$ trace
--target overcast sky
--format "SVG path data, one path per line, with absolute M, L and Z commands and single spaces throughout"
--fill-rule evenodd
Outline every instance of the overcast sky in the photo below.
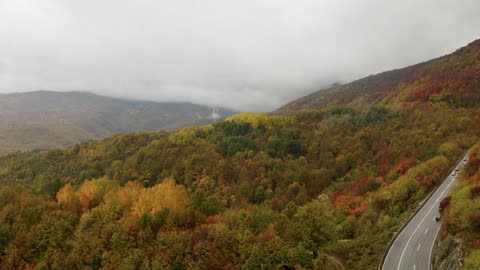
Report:
M 162 101 L 183 101 L 255 111 L 270 111 L 291 100 L 336 82 L 346 82 L 372 74 L 413 64 L 449 53 L 480 37 L 480 0 L 310 0 L 129 0 L 0 0 L 0 93 L 39 90 L 85 90 L 113 96 Z

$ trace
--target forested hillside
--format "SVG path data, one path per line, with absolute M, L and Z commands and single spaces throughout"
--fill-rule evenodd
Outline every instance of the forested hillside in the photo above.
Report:
M 217 120 L 221 120 L 235 113 L 234 111 L 223 109 L 214 110 L 210 107 L 184 103 L 162 103 L 119 99 L 96 95 L 84 92 L 62 92 L 38 91 L 36 92 L 9 94 L 0 94 L 0 154 L 6 153 L 18 150 L 31 150 L 37 148 L 54 148 L 66 146 L 89 139 L 100 139 L 121 132 L 170 130 L 187 126 L 213 123 Z M 216 114 L 217 119 L 213 119 L 212 112 Z
M 432 62 L 376 102 L 364 104 L 312 107 L 282 115 L 240 114 L 213 125 L 187 128 L 172 132 L 136 133 L 116 135 L 101 141 L 89 141 L 61 150 L 39 151 L 11 154 L 0 158 L 0 269 L 302 269 L 338 269 L 338 260 L 348 269 L 376 269 L 391 237 L 425 196 L 445 177 L 449 169 L 460 156 L 480 139 L 480 47 L 477 41 L 451 55 Z

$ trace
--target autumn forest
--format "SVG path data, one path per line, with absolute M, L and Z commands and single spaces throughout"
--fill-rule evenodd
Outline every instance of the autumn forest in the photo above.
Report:
M 390 240 L 423 199 L 442 181 L 459 158 L 470 149 L 470 159 L 450 199 L 444 203 L 441 238 L 451 242 L 461 237 L 466 269 L 479 269 L 480 263 L 480 123 L 480 41 L 476 41 L 454 53 L 417 66 L 371 77 L 314 94 L 311 98 L 296 101 L 272 113 L 240 113 L 215 124 L 169 131 L 117 134 L 102 140 L 89 140 L 64 149 L 17 152 L 0 157 L 0 269 L 363 269 L 377 269 Z M 358 93 L 358 85 L 367 90 Z

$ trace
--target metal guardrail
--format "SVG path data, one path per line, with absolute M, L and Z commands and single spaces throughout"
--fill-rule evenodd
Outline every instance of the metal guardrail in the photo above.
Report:
M 416 208 L 415 210 L 407 220 L 394 235 L 390 242 L 389 242 L 388 246 L 383 255 L 378 270 L 382 270 L 383 265 L 390 249 L 393 244 L 397 238 L 403 230 L 409 223 L 413 218 L 423 207 L 426 201 L 428 201 L 438 189 L 446 180 L 453 170 L 461 163 L 464 158 L 468 153 L 468 149 L 467 151 L 465 151 L 461 158 L 456 162 L 454 166 L 452 166 L 448 172 L 448 175 L 432 190 L 428 196 L 421 201 L 419 205 L 421 205 L 422 206 Z

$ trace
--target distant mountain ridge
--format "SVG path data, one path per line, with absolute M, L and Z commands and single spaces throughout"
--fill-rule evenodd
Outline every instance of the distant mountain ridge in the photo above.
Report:
M 53 148 L 69 145 L 84 140 L 102 138 L 117 133 L 126 132 L 168 130 L 194 125 L 208 124 L 221 120 L 237 112 L 223 108 L 216 108 L 188 103 L 178 103 L 142 101 L 107 97 L 85 92 L 65 92 L 37 91 L 24 93 L 0 94 L 0 154 L 17 150 L 28 150 L 36 148 Z
M 386 105 L 413 105 L 421 103 L 440 103 L 453 106 L 473 106 L 472 102 L 476 102 L 480 97 L 480 84 L 478 79 L 480 75 L 480 40 L 477 40 L 451 54 L 428 61 L 400 69 L 388 71 L 373 75 L 348 83 L 321 90 L 291 102 L 278 109 L 273 113 L 290 114 L 305 110 L 323 109 L 334 106 L 364 106 L 379 103 Z
M 334 87 L 321 90 L 300 98 L 285 105 L 274 112 L 285 113 L 311 109 L 323 109 L 330 106 L 359 105 L 366 105 L 382 99 L 389 93 L 395 90 L 395 87 L 400 83 L 417 72 L 417 70 L 431 61 L 403 68 L 372 75 L 349 83 L 332 86 Z

